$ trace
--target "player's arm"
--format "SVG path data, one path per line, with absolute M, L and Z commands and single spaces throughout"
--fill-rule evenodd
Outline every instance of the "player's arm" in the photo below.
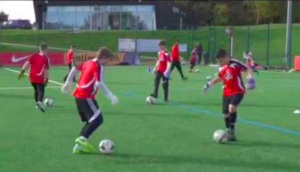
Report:
M 210 88 L 214 85 L 219 83 L 222 82 L 222 78 L 218 76 L 219 77 L 216 77 L 212 80 L 206 84 L 204 86 L 202 90 L 203 93 L 206 93 L 209 89 Z
M 71 70 L 65 83 L 62 87 L 61 89 L 62 93 L 63 93 L 67 94 L 70 90 L 73 82 L 73 80 L 76 76 L 78 72 L 79 71 L 75 68 L 77 67 L 73 67 Z
M 49 80 L 49 70 L 47 69 L 46 68 L 44 74 L 45 72 L 45 80 L 44 84 L 47 85 Z
M 171 60 L 169 54 L 166 54 L 165 56 L 165 60 L 167 60 L 167 68 L 165 72 L 164 71 L 164 75 L 167 79 L 168 78 L 170 77 L 171 65 Z
M 30 64 L 30 62 L 31 61 L 27 60 L 24 65 L 23 65 L 21 70 L 18 76 L 18 78 L 19 80 L 23 78 L 26 70 L 29 66 Z
M 97 80 L 96 84 L 94 85 L 97 87 L 101 90 L 102 90 L 106 97 L 110 100 L 112 105 L 114 105 L 118 103 L 119 102 L 118 97 L 114 95 L 106 85 L 103 80 L 103 68 L 101 65 L 100 74 L 99 72 L 95 72 L 95 74 L 94 74 Z
M 157 67 L 159 63 L 159 61 L 158 59 L 153 69 L 152 73 L 155 73 L 157 71 Z

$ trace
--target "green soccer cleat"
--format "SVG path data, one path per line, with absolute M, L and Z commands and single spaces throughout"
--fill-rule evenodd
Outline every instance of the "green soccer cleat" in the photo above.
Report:
M 88 143 L 87 139 L 81 138 L 80 137 L 75 140 L 75 144 L 76 144 L 73 150 L 73 153 L 90 153 L 94 151 L 95 150 L 93 146 L 89 143 Z
M 76 144 L 73 149 L 73 153 L 76 154 L 84 153 L 80 146 L 77 144 Z

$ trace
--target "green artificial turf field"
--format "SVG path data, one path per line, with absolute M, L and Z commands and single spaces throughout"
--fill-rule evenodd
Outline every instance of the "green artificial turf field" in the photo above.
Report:
M 44 114 L 36 110 L 33 100 L 33 91 L 27 80 L 17 81 L 17 74 L 10 71 L 3 67 L 0 68 L 0 102 L 1 106 L 0 119 L 0 172 L 143 172 L 284 172 L 298 172 L 300 168 L 300 117 L 292 113 L 299 105 L 299 96 L 300 75 L 296 73 L 292 74 L 271 71 L 261 72 L 259 76 L 256 75 L 257 89 L 248 93 L 239 109 L 240 118 L 237 126 L 238 142 L 234 143 L 219 144 L 212 142 L 212 135 L 215 130 L 224 128 L 221 111 L 221 85 L 214 87 L 205 96 L 201 92 L 201 88 L 206 82 L 206 76 L 215 74 L 216 69 L 209 67 L 200 67 L 200 73 L 189 74 L 189 80 L 181 82 L 178 72 L 174 71 L 170 87 L 170 104 L 165 104 L 161 102 L 153 106 L 145 103 L 145 99 L 152 90 L 153 76 L 146 72 L 146 65 L 137 67 L 105 67 L 105 81 L 108 86 L 120 99 L 120 104 L 112 107 L 108 100 L 100 93 L 97 98 L 104 116 L 104 123 L 90 139 L 91 144 L 97 146 L 100 140 L 108 138 L 114 141 L 116 148 L 113 155 L 108 156 L 98 153 L 77 155 L 71 154 L 75 139 L 78 135 L 82 125 L 76 112 L 74 101 L 72 97 L 61 94 L 58 84 L 50 83 L 46 91 L 46 96 L 54 98 L 55 104 Z M 52 67 L 51 72 L 51 80 L 61 82 L 68 69 L 63 67 Z

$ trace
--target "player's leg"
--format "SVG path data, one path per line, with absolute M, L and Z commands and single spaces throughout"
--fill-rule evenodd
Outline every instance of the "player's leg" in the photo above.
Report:
M 173 61 L 172 60 L 171 67 L 171 72 L 174 70 L 175 64 L 177 62 Z
M 101 113 L 101 112 L 96 101 L 92 99 L 78 99 L 77 97 L 76 101 L 78 112 L 83 122 L 86 122 L 85 126 L 81 129 L 80 135 L 75 141 L 75 146 L 73 150 L 73 153 L 79 153 L 83 152 L 88 153 L 93 151 L 94 147 L 90 144 L 87 141 L 91 134 L 102 124 L 103 120 Z
M 229 107 L 231 100 L 231 96 L 223 96 L 223 106 L 222 110 L 223 109 L 222 111 L 224 115 L 224 120 L 226 129 L 228 130 L 230 127 L 230 118 Z
M 229 107 L 228 108 L 230 123 L 228 132 L 229 134 L 229 141 L 236 141 L 237 139 L 236 140 L 235 130 L 235 126 L 237 118 L 237 111 L 238 105 L 242 102 L 244 95 L 245 94 L 235 94 L 237 95 L 233 95 L 230 101 Z
M 36 104 L 38 101 L 38 94 L 37 87 L 35 83 L 31 83 L 32 87 L 33 85 L 34 91 L 34 97 Z
M 161 77 L 162 79 L 163 75 L 161 72 L 156 72 L 154 83 L 154 90 L 152 94 L 151 95 L 152 97 L 157 98 L 158 97 L 158 93 Z
M 37 102 L 37 107 L 43 112 L 45 112 L 45 109 L 42 103 L 44 98 L 45 90 L 45 85 L 43 84 L 36 84 L 37 92 L 37 97 L 38 101 Z
M 196 64 L 195 65 L 196 62 L 195 61 L 191 61 L 190 66 L 190 72 L 193 72 L 193 70 Z
M 164 101 L 167 102 L 170 100 L 168 98 L 169 94 L 169 79 L 164 77 L 163 75 L 163 83 L 164 97 Z
M 97 103 L 94 99 L 87 99 L 87 101 L 89 108 L 86 108 L 85 113 L 86 114 L 88 115 L 88 121 L 86 126 L 81 132 L 81 136 L 82 136 L 88 139 L 93 132 L 103 123 L 103 118 L 99 107 Z
M 183 73 L 182 68 L 180 61 L 177 61 L 175 65 L 176 65 L 176 67 L 180 74 L 182 79 L 185 80 L 188 78 L 186 77 L 185 77 Z
M 72 68 L 72 64 L 70 63 L 68 63 L 68 66 L 69 70 L 67 74 L 66 75 L 63 80 L 64 80 L 64 83 L 66 81 L 70 72 Z M 74 79 L 75 81 L 75 78 Z

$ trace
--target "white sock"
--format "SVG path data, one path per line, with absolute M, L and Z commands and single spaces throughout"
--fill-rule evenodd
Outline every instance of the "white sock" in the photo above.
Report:
M 83 137 L 85 136 L 80 136 L 79 139 L 85 141 L 87 141 L 87 138 Z

